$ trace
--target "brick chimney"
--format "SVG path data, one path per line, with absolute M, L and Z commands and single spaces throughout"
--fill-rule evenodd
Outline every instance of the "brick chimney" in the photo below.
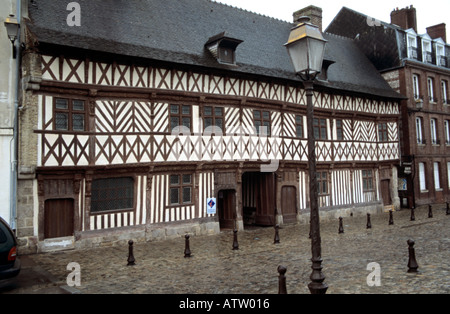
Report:
M 322 9 L 313 5 L 304 8 L 293 13 L 294 23 L 299 23 L 299 19 L 303 16 L 307 16 L 311 18 L 311 24 L 313 24 L 319 27 L 319 28 L 322 33 Z
M 416 33 L 417 31 L 417 20 L 416 9 L 411 5 L 412 6 L 401 9 L 396 8 L 395 10 L 391 12 L 391 24 L 394 24 L 399 26 L 403 29 L 407 30 L 408 29 L 413 28 Z
M 427 30 L 427 34 L 433 39 L 442 38 L 447 44 L 446 37 L 446 26 L 445 22 L 440 24 L 428 27 L 426 30 Z

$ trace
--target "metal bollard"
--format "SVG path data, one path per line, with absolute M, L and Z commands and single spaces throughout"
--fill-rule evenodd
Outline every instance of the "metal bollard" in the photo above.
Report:
M 432 205 L 429 205 L 428 208 L 429 209 L 428 212 L 428 218 L 433 218 L 432 207 Z
M 341 217 L 339 217 L 339 234 L 343 234 L 344 233 L 343 222 L 343 218 Z
M 274 244 L 278 244 L 280 243 L 279 232 L 279 225 L 277 225 L 279 224 L 275 225 L 275 229 Z
M 185 236 L 185 245 L 184 256 L 185 258 L 189 258 L 191 257 L 190 244 L 190 237 L 187 233 Z
M 408 265 L 407 265 L 409 269 L 408 268 L 408 273 L 413 273 L 418 272 L 418 269 L 419 267 L 416 261 L 414 245 L 416 243 L 412 240 L 408 240 L 407 243 L 409 247 L 408 246 L 409 258 Z
M 389 212 L 389 225 L 393 225 L 394 224 L 393 217 L 393 212 L 391 209 Z
M 410 221 L 415 221 L 415 211 L 414 213 L 415 210 L 413 206 L 411 209 L 411 212 Z
M 238 250 L 239 248 L 239 246 L 237 236 L 237 231 L 238 233 L 237 229 L 234 229 L 233 244 L 233 250 Z
M 371 221 L 371 217 L 370 213 L 367 213 L 367 222 L 366 227 L 367 229 L 371 229 L 372 228 Z
M 286 281 L 285 272 L 286 274 L 287 268 L 284 266 L 279 265 L 277 271 L 278 269 L 279 277 L 279 287 L 278 294 L 287 294 Z
M 129 253 L 127 261 L 128 262 L 127 266 L 134 266 L 135 264 L 135 260 L 133 252 L 133 246 L 134 242 L 131 240 L 128 242 L 129 246 Z

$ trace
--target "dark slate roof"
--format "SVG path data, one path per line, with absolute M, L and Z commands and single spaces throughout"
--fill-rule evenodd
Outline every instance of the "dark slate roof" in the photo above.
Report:
M 258 75 L 281 79 L 298 80 L 293 73 L 293 69 L 284 45 L 287 40 L 293 24 L 208 0 L 77 0 L 81 8 L 81 26 L 68 27 L 66 20 L 71 11 L 66 11 L 67 2 L 50 0 L 28 0 L 29 20 L 27 26 L 40 44 L 48 44 L 141 58 L 206 68 L 213 68 L 243 74 Z M 325 59 L 336 62 L 329 67 L 328 82 L 319 82 L 316 84 L 329 88 L 391 98 L 401 98 L 399 94 L 393 91 L 366 57 L 351 40 L 330 34 L 323 34 L 328 41 Z M 204 46 L 211 37 L 224 32 L 229 36 L 243 41 L 236 49 L 236 66 L 225 65 L 217 62 Z

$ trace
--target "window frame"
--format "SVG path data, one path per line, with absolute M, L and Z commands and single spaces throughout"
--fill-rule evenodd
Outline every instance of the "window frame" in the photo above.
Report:
M 183 173 L 179 174 L 170 174 L 168 184 L 169 184 L 168 207 L 190 206 L 194 204 L 194 182 L 195 176 L 191 173 Z M 183 202 L 184 196 L 184 188 L 190 188 L 190 193 L 189 197 L 191 199 L 187 202 Z M 177 189 L 178 193 L 178 203 L 172 202 L 172 191 Z M 184 180 L 185 175 L 190 177 L 190 182 L 185 184 Z M 174 184 L 172 182 L 172 177 L 178 177 L 178 183 Z
M 430 121 L 430 130 L 431 144 L 436 145 L 440 144 L 438 138 L 437 120 L 436 118 L 431 118 Z
M 326 171 L 318 171 L 316 172 L 317 184 L 317 190 L 318 196 L 326 196 L 330 195 L 330 191 L 328 183 L 328 172 Z
M 341 119 L 336 119 L 336 140 L 341 141 L 345 140 L 344 139 L 344 135 L 343 120 Z M 338 125 L 339 123 L 337 122 L 340 122 L 340 126 Z
M 316 140 L 320 141 L 324 140 L 328 140 L 328 134 L 327 127 L 328 129 L 327 123 L 327 119 L 319 118 L 314 118 L 313 121 L 313 131 L 315 139 Z M 316 137 L 316 133 L 318 134 Z M 324 124 L 321 123 L 325 122 L 324 123 Z
M 430 102 L 432 103 L 436 103 L 435 90 L 434 82 L 434 78 L 432 77 L 428 77 L 427 79 L 427 83 L 428 97 Z
M 442 100 L 444 105 L 446 105 L 450 104 L 449 100 L 448 89 L 448 81 L 446 80 L 441 80 L 441 86 Z
M 101 177 L 93 179 L 91 183 L 91 198 L 90 211 L 91 215 L 101 215 L 105 214 L 110 213 L 131 212 L 135 210 L 136 204 L 136 179 L 132 176 L 127 176 L 125 177 Z M 121 188 L 131 188 L 131 196 L 127 197 L 128 201 L 131 199 L 132 207 L 120 208 L 96 209 L 96 203 L 105 204 L 106 199 L 109 201 L 114 200 L 118 200 L 121 198 L 100 198 L 96 199 L 96 191 L 100 191 L 111 190 L 117 190 Z M 120 180 L 123 179 L 130 179 L 130 186 L 112 187 L 109 188 L 108 185 L 103 181 L 110 180 Z M 119 193 L 115 192 L 109 194 L 115 196 Z M 100 182 L 97 189 L 96 183 L 102 181 Z
M 445 144 L 448 145 L 450 144 L 450 120 L 444 120 L 444 126 L 445 140 Z
M 374 192 L 375 190 L 374 177 L 374 173 L 372 169 L 365 169 L 361 171 L 361 173 L 363 184 L 363 192 Z M 369 174 L 370 172 L 370 176 Z
M 440 163 L 438 162 L 434 162 L 433 165 L 433 169 L 434 185 L 435 191 L 439 191 L 443 189 L 442 188 L 440 178 Z
M 413 85 L 413 90 L 414 98 L 415 100 L 419 100 L 421 99 L 420 88 L 420 77 L 418 74 L 414 74 L 412 75 Z
M 385 122 L 381 122 L 383 123 L 378 123 L 378 141 L 381 142 L 387 142 L 389 141 L 387 123 Z
M 169 107 L 169 132 L 173 132 L 173 130 L 178 126 L 172 127 L 172 119 L 175 118 L 179 119 L 178 127 L 181 126 L 186 127 L 183 122 L 183 119 L 189 119 L 189 132 L 191 135 L 193 127 L 192 118 L 192 106 L 190 105 L 178 104 L 170 104 Z M 171 108 L 176 106 L 178 109 L 178 113 L 173 113 Z M 189 113 L 183 113 L 183 108 L 189 108 Z M 179 130 L 179 133 L 183 133 L 182 130 Z
M 296 135 L 297 138 L 301 138 L 301 139 L 305 138 L 304 126 L 304 122 L 303 117 L 302 115 L 295 115 L 295 119 Z M 301 134 L 299 134 L 299 130 L 301 130 Z
M 267 134 L 263 133 L 262 135 L 265 136 L 269 137 L 271 136 L 272 128 L 272 115 L 271 111 L 260 109 L 262 110 L 257 109 L 259 110 L 253 110 L 253 114 L 254 126 L 256 130 L 256 134 L 260 136 L 261 135 L 260 130 L 260 127 L 262 127 L 267 126 L 267 125 L 264 125 L 265 121 L 268 125 L 267 131 Z M 264 118 L 264 113 L 268 113 L 269 114 L 269 118 Z M 259 118 L 254 114 L 259 113 Z M 260 126 L 257 126 L 257 122 L 259 122 Z
M 424 135 L 423 122 L 423 118 L 421 117 L 416 117 L 416 134 L 417 144 L 425 144 L 424 138 L 423 133 Z
M 205 133 L 206 128 L 207 128 L 206 124 L 205 119 L 212 119 L 211 127 L 212 125 L 213 127 L 212 132 L 208 132 L 207 136 L 208 135 L 225 135 L 225 108 L 221 106 L 205 105 L 207 106 L 203 106 L 202 110 L 203 110 L 202 114 L 203 124 L 203 132 Z M 219 119 L 223 120 L 222 121 L 222 126 L 217 126 L 216 121 Z M 206 108 L 211 108 L 211 114 L 209 115 L 206 114 Z M 220 116 L 216 114 L 216 109 L 221 109 L 222 112 Z M 220 129 L 215 129 L 218 128 Z
M 419 173 L 419 186 L 420 192 L 428 192 L 427 188 L 426 177 L 426 170 L 425 163 L 421 162 L 418 163 Z
M 87 104 L 86 100 L 77 98 L 53 97 L 53 131 L 72 132 L 86 132 L 88 124 L 87 121 Z M 57 123 L 57 114 L 63 114 L 67 116 L 67 120 L 66 121 L 67 125 L 67 129 L 58 128 Z M 74 129 L 74 115 L 83 116 L 83 129 Z M 67 109 L 59 108 L 57 104 L 58 100 L 63 100 L 67 102 Z M 83 109 L 81 110 L 74 109 L 74 102 L 78 101 L 83 103 Z

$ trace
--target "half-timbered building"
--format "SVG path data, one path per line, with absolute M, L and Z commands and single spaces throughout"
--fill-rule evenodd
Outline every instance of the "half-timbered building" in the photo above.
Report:
M 68 247 L 89 246 L 108 241 L 162 239 L 186 233 L 216 233 L 225 228 L 245 229 L 247 225 L 268 225 L 308 221 L 309 207 L 307 163 L 306 98 L 302 83 L 295 75 L 284 45 L 294 24 L 245 11 L 208 0 L 150 1 L 77 1 L 78 7 L 67 7 L 67 3 L 44 0 L 29 1 L 23 71 L 24 90 L 21 117 L 19 190 L 23 193 L 19 205 L 19 236 L 30 249 L 44 250 L 59 245 Z M 315 106 L 314 135 L 317 139 L 318 185 L 322 217 L 381 210 L 384 205 L 395 205 L 398 200 L 396 182 L 399 157 L 398 119 L 400 95 L 389 86 L 352 40 L 324 33 L 328 42 L 323 71 L 315 86 L 313 101 Z

